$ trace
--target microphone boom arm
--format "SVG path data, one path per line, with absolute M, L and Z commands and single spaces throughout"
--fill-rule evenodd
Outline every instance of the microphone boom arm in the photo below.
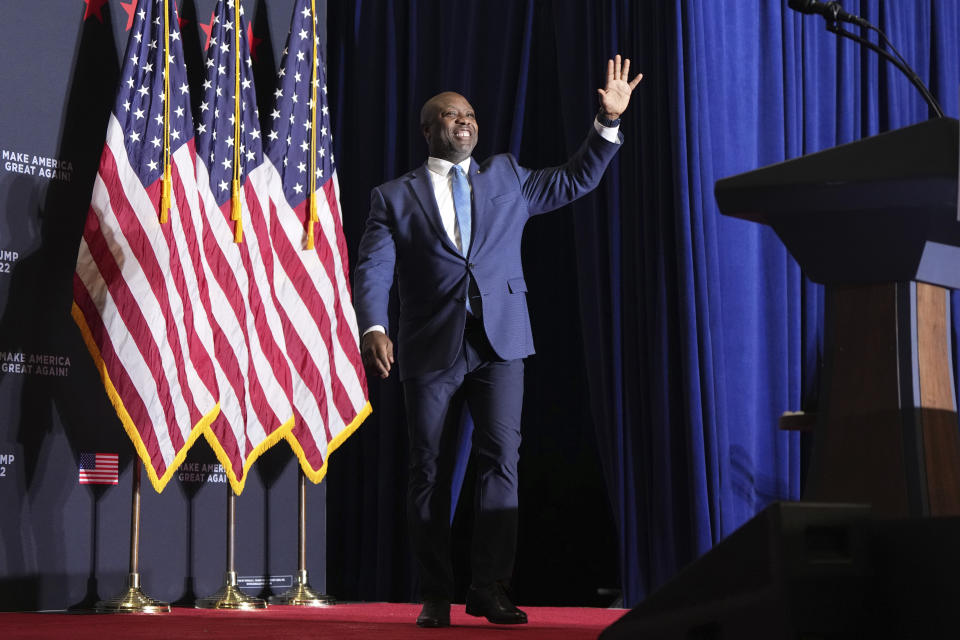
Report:
M 877 53 L 904 73 L 914 86 L 918 89 L 928 105 L 937 117 L 944 118 L 944 112 L 937 101 L 920 79 L 918 75 L 905 63 L 897 59 L 881 47 L 865 38 L 841 28 L 838 20 L 828 20 L 826 26 L 827 30 L 857 42 Z M 881 31 L 872 25 L 867 24 L 886 40 Z

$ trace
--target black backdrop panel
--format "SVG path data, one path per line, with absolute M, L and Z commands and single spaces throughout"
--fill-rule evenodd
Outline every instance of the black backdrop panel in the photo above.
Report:
M 127 37 L 125 3 L 76 0 L 6 0 L 0 30 L 0 261 L 0 609 L 57 609 L 91 604 L 125 589 L 128 573 L 133 449 L 112 409 L 70 314 L 72 274 Z M 144 477 L 140 565 L 144 590 L 153 597 L 186 604 L 219 588 L 224 579 L 227 482 L 210 449 L 200 440 L 162 494 L 156 494 Z M 297 568 L 297 468 L 289 448 L 282 442 L 258 460 L 237 503 L 237 571 L 250 594 L 278 593 L 290 585 Z M 269 103 L 294 0 L 244 0 L 258 45 L 253 58 L 262 106 Z M 308 487 L 308 568 L 314 588 L 325 588 L 325 486 Z M 215 0 L 179 1 L 188 69 L 201 73 L 201 23 L 209 23 Z M 81 453 L 118 453 L 121 466 L 118 486 L 79 485 L 77 464 Z M 199 85 L 191 74 L 194 99 Z M 324 0 L 317 7 L 325 15 Z

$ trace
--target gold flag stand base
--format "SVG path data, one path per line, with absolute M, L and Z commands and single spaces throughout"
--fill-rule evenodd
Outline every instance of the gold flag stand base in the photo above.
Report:
M 335 599 L 329 596 L 319 593 L 310 587 L 309 584 L 306 570 L 299 570 L 296 582 L 292 588 L 281 594 L 272 596 L 268 599 L 271 605 L 288 605 L 310 607 L 324 607 L 331 606 L 335 603 Z
M 129 573 L 129 588 L 114 598 L 97 602 L 95 609 L 97 613 L 144 613 L 148 614 L 167 613 L 171 611 L 170 604 L 153 599 L 143 593 L 140 587 L 140 578 L 139 573 Z
M 141 461 L 135 452 L 132 476 L 131 526 L 129 571 L 128 576 L 128 587 L 124 592 L 113 598 L 97 602 L 94 609 L 97 613 L 143 613 L 148 614 L 169 613 L 171 608 L 169 603 L 156 600 L 144 594 L 141 589 L 139 567 L 140 500 Z
M 195 601 L 195 608 L 206 609 L 249 610 L 264 609 L 268 606 L 265 600 L 247 595 L 237 587 L 237 575 L 235 571 L 226 571 L 226 584 L 222 588 L 212 595 L 204 598 L 200 598 Z

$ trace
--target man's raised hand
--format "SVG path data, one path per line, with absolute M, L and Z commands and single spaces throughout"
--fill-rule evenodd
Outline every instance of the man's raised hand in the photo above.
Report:
M 628 81 L 629 75 L 630 59 L 622 59 L 618 53 L 614 59 L 608 60 L 606 83 L 606 88 L 597 90 L 600 96 L 601 108 L 606 118 L 613 120 L 617 119 L 626 110 L 632 91 L 639 83 L 643 77 L 642 73 L 637 75 L 632 81 Z

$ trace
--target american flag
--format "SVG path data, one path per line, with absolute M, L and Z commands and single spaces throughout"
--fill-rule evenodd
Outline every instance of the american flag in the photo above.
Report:
M 160 492 L 184 457 L 188 448 L 216 415 L 218 391 L 213 358 L 213 334 L 206 310 L 196 303 L 207 288 L 199 248 L 203 233 L 196 190 L 193 133 L 189 94 L 175 3 L 169 2 L 169 15 L 163 15 L 164 1 L 140 0 L 133 16 L 116 103 L 109 120 L 105 144 L 79 249 L 75 274 L 73 314 L 123 426 L 134 443 L 156 490 Z
M 109 484 L 114 485 L 118 484 L 118 453 L 80 453 L 78 484 Z
M 324 477 L 329 454 L 358 427 L 370 412 L 365 378 L 358 347 L 357 326 L 347 279 L 348 266 L 339 205 L 339 191 L 334 164 L 324 69 L 318 50 L 318 23 L 310 0 L 297 0 L 280 69 L 274 109 L 269 116 L 270 128 L 265 134 L 271 174 L 270 225 L 272 243 L 277 260 L 274 284 L 289 354 L 293 365 L 293 400 L 296 422 L 287 440 L 297 454 L 306 475 L 316 483 Z
M 205 62 L 207 73 L 197 135 L 197 183 L 207 227 L 201 244 L 210 285 L 202 302 L 213 322 L 221 413 L 211 425 L 208 438 L 237 493 L 242 490 L 246 470 L 260 454 L 291 431 L 294 421 L 291 363 L 273 288 L 277 261 L 271 245 L 268 222 L 270 174 L 262 156 L 262 143 L 243 8 L 232 0 L 219 0 L 215 11 Z

